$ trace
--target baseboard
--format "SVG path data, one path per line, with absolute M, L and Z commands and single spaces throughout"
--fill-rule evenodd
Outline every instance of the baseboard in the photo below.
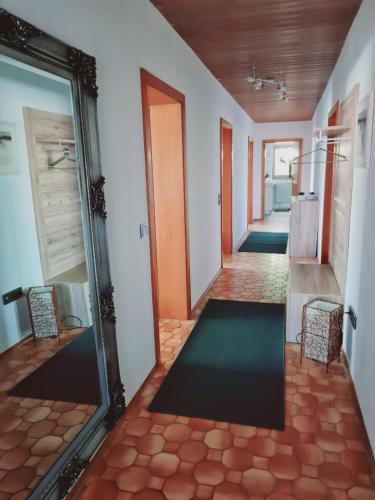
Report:
M 27 342 L 32 339 L 33 335 L 31 332 L 30 333 L 26 335 L 20 340 L 18 342 L 7 348 L 3 351 L 0 354 L 0 358 L 7 354 L 9 354 L 12 350 L 21 345 Z
M 233 252 L 237 252 L 240 247 L 247 237 L 248 235 L 251 231 L 247 228 L 244 232 L 240 239 L 234 247 L 233 250 Z
M 220 268 L 204 291 L 196 302 L 191 312 L 191 317 L 194 317 L 195 310 L 203 299 L 206 294 L 213 284 L 217 279 L 221 273 L 222 272 L 222 268 Z
M 374 453 L 371 446 L 363 416 L 355 388 L 354 382 L 351 375 L 350 367 L 345 354 L 342 349 L 341 354 L 345 371 L 347 375 L 350 380 L 352 387 L 352 391 L 354 396 L 355 404 L 359 417 L 363 433 L 367 448 L 371 455 L 372 461 L 374 461 Z
M 148 374 L 139 388 L 133 396 L 127 405 L 127 410 L 131 409 L 134 404 L 136 403 L 137 399 L 140 395 L 145 387 L 148 383 L 154 374 L 154 372 L 161 366 L 156 363 Z

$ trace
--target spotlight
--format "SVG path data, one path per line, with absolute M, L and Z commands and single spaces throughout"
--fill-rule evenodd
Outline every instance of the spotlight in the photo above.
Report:
M 250 83 L 254 84 L 255 83 L 257 79 L 256 77 L 255 66 L 252 69 L 252 70 L 249 77 L 247 77 L 247 81 Z
M 257 92 L 257 90 L 261 90 L 264 86 L 263 81 L 261 79 L 257 79 L 254 83 L 254 88 Z
M 265 84 L 272 85 L 276 85 L 277 94 L 279 99 L 285 102 L 288 102 L 287 91 L 286 83 L 281 83 L 276 80 L 270 76 L 266 76 L 265 78 L 261 78 L 257 77 L 256 72 L 255 66 L 253 66 L 250 75 L 246 79 L 246 81 L 253 85 L 255 91 L 259 91 L 265 87 Z

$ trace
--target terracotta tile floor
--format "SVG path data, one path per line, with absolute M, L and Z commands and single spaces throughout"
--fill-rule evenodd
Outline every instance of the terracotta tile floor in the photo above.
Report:
M 327 375 L 324 366 L 305 358 L 300 365 L 298 345 L 286 344 L 286 428 L 284 432 L 173 415 L 149 413 L 147 408 L 173 361 L 178 354 L 196 321 L 160 320 L 162 366 L 155 371 L 104 444 L 72 494 L 70 500 L 147 500 L 168 499 L 173 500 L 196 499 L 233 500 L 257 499 L 284 500 L 292 499 L 315 500 L 366 500 L 375 499 L 375 484 L 374 465 L 364 439 L 354 400 L 352 387 L 343 365 L 335 362 Z M 224 269 L 204 300 L 211 297 L 240 300 L 285 301 L 285 289 L 288 263 L 286 255 L 254 254 L 240 254 L 226 260 Z M 202 305 L 196 311 L 197 317 Z
M 52 356 L 81 332 L 76 330 L 63 332 L 60 345 L 56 339 L 48 339 L 38 340 L 36 344 L 32 341 L 18 345 L 0 358 L 0 500 L 20 500 L 27 497 L 31 490 L 38 482 L 69 443 L 88 420 L 97 407 L 73 403 L 7 396 L 7 391 Z

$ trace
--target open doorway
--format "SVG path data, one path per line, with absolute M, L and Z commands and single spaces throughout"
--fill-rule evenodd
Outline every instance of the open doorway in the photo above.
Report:
M 249 137 L 248 142 L 248 199 L 247 222 L 250 226 L 253 222 L 253 148 L 254 144 L 252 138 Z
M 274 212 L 290 211 L 291 206 L 292 196 L 296 196 L 300 192 L 301 176 L 301 170 L 300 165 L 291 161 L 298 156 L 302 156 L 303 146 L 303 138 L 286 139 L 273 139 L 263 140 L 262 145 L 262 167 L 261 218 L 269 216 Z
M 233 250 L 232 223 L 232 188 L 233 140 L 232 127 L 233 126 L 222 118 L 220 120 L 220 130 L 221 170 L 221 234 L 222 256 L 222 260 L 224 255 L 231 255 Z
M 185 99 L 183 95 L 145 70 L 141 68 L 141 80 L 146 172 L 149 220 L 150 250 L 154 320 L 156 356 L 158 364 L 160 360 L 159 319 L 189 319 L 191 307 L 190 298 L 190 283 L 185 175 Z

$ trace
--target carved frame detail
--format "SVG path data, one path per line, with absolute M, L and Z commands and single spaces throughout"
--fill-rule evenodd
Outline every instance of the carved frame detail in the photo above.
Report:
M 116 319 L 113 298 L 113 287 L 107 285 L 111 282 L 105 224 L 106 211 L 105 207 L 104 184 L 105 180 L 101 172 L 96 103 L 98 94 L 96 79 L 96 63 L 95 58 L 57 39 L 0 7 L 0 53 L 24 63 L 59 76 L 71 82 L 77 140 L 80 144 L 77 153 L 80 177 L 82 209 L 87 243 L 87 263 L 91 278 L 90 283 L 90 293 L 93 297 L 92 309 L 95 320 L 95 334 L 98 347 L 98 367 L 103 395 L 102 403 L 91 418 L 35 487 L 28 497 L 31 500 L 61 500 L 70 490 L 110 428 L 114 426 L 125 410 L 124 388 L 120 376 L 118 361 L 115 326 Z
M 117 422 L 125 412 L 126 408 L 125 398 L 124 394 L 125 390 L 123 384 L 119 383 L 114 389 L 111 393 L 110 398 L 110 408 L 106 418 L 108 429 L 109 430 L 113 429 Z
M 74 73 L 80 78 L 82 86 L 92 98 L 98 98 L 98 88 L 96 82 L 96 63 L 95 58 L 86 54 L 80 50 L 75 48 L 70 48 L 69 60 L 73 69 Z
M 114 287 L 110 286 L 100 294 L 100 304 L 101 318 L 108 321 L 112 323 L 116 323 L 116 319 L 114 301 L 113 297 Z
M 98 213 L 101 217 L 106 218 L 107 214 L 106 210 L 105 195 L 104 189 L 105 179 L 102 175 L 95 183 L 91 184 L 90 189 L 91 206 L 92 210 Z
M 69 491 L 76 481 L 81 473 L 87 466 L 89 462 L 86 460 L 81 460 L 76 457 L 69 462 L 67 464 L 64 468 L 59 478 L 59 480 L 61 491 L 62 498 L 66 497 Z
M 4 9 L 0 8 L 0 36 L 4 39 L 9 43 L 18 47 L 25 47 L 28 41 L 35 37 L 42 35 L 42 31 L 37 29 L 32 25 L 18 18 L 10 13 Z

